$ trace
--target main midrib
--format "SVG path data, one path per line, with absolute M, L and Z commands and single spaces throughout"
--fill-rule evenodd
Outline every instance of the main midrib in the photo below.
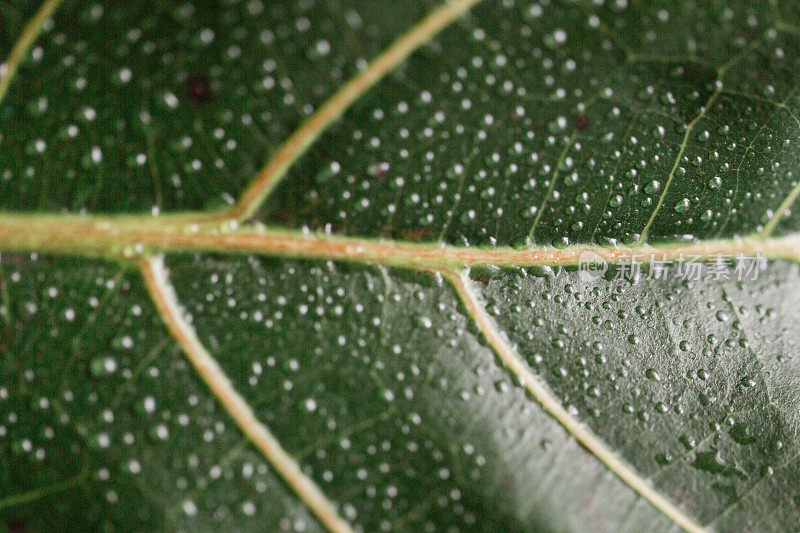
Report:
M 427 244 L 330 235 L 262 226 L 239 227 L 240 222 L 253 213 L 283 177 L 288 169 L 345 110 L 418 48 L 482 0 L 451 0 L 433 10 L 370 62 L 369 66 L 346 83 L 293 133 L 256 176 L 231 208 L 217 213 L 192 213 L 174 216 L 154 217 L 146 215 L 109 217 L 85 215 L 44 215 L 0 213 L 0 248 L 22 251 L 29 250 L 130 259 L 138 258 L 154 252 L 218 251 L 358 261 L 424 269 L 489 264 L 501 265 L 578 264 L 583 254 L 591 253 L 608 262 L 657 259 L 667 261 L 690 257 L 702 259 L 725 255 L 762 255 L 766 258 L 800 260 L 800 233 L 776 238 L 770 236 L 778 221 L 800 193 L 800 183 L 792 190 L 762 234 L 740 238 L 690 242 L 667 242 L 617 247 L 582 244 L 564 247 L 534 246 L 523 249 L 462 247 L 433 243 Z M 46 0 L 28 23 L 14 46 L 6 63 L 7 71 L 0 79 L 0 102 L 5 96 L 15 74 L 48 19 L 61 4 L 62 0 Z M 645 241 L 654 213 L 643 232 L 641 240 Z M 727 65 L 717 70 L 720 77 Z
M 800 234 L 766 238 L 755 236 L 715 240 L 634 244 L 630 246 L 602 246 L 594 244 L 579 244 L 563 247 L 535 246 L 519 249 L 505 247 L 483 248 L 341 236 L 255 225 L 240 227 L 236 219 L 213 223 L 189 216 L 160 217 L 144 216 L 105 216 L 0 214 L 0 248 L 18 251 L 35 251 L 129 259 L 160 252 L 194 252 L 198 251 L 258 254 L 305 258 L 322 258 L 381 264 L 400 267 L 428 269 L 442 267 L 459 267 L 475 265 L 574 265 L 589 259 L 617 262 L 658 260 L 667 261 L 714 259 L 719 256 L 762 256 L 769 259 L 800 260 Z

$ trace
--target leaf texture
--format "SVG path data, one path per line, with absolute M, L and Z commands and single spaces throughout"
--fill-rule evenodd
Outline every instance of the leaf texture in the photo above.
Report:
M 792 324 L 797 315 L 792 302 L 781 295 L 798 293 L 798 265 L 779 262 L 769 265 L 756 281 L 746 283 L 708 279 L 691 283 L 677 275 L 634 283 L 616 278 L 617 272 L 590 284 L 581 280 L 576 272 L 524 270 L 492 274 L 478 282 L 488 310 L 528 362 L 550 386 L 562 402 L 661 490 L 692 509 L 699 521 L 727 531 L 769 529 L 770 521 L 781 515 L 787 520 L 798 502 L 795 439 L 797 432 L 797 337 Z
M 686 238 L 713 238 L 762 232 L 781 211 L 786 229 L 796 229 L 796 221 L 780 208 L 798 183 L 798 163 L 800 40 L 796 29 L 778 25 L 769 5 L 704 2 L 688 4 L 632 2 L 623 9 L 613 3 L 557 2 L 548 5 L 524 2 L 484 2 L 469 17 L 447 29 L 356 105 L 292 171 L 267 203 L 262 218 L 269 222 L 351 234 L 467 244 L 516 246 L 639 240 L 646 234 L 658 241 Z
M 219 207 L 232 200 L 282 141 L 336 89 L 427 11 L 419 2 L 401 2 L 394 17 L 385 18 L 384 4 L 359 0 L 344 2 L 228 2 L 90 3 L 65 0 L 47 24 L 0 109 L 2 138 L 0 142 L 0 196 L 3 209 L 18 211 L 156 212 Z
M 319 530 L 319 525 L 251 446 L 191 370 L 176 342 L 170 338 L 137 275 L 106 262 L 6 255 L 2 259 L 3 328 L 0 415 L 0 463 L 2 467 L 0 510 L 3 527 L 13 530 L 175 529 L 180 530 L 255 528 Z
M 559 531 L 785 531 L 798 524 L 798 313 L 800 238 L 795 200 L 800 192 L 800 7 L 797 2 L 477 0 L 427 1 L 208 0 L 118 3 L 55 1 L 0 4 L 0 172 L 0 530 Z M 753 276 L 736 278 L 713 261 L 720 254 L 757 267 Z M 610 264 L 600 277 L 575 267 L 587 253 Z M 633 276 L 631 262 L 662 258 L 669 270 L 658 275 L 652 265 Z M 697 264 L 693 280 L 686 276 L 687 257 Z

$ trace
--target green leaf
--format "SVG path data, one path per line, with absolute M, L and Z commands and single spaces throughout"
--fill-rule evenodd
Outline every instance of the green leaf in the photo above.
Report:
M 789 530 L 800 520 L 799 446 L 800 348 L 795 301 L 800 292 L 800 84 L 800 6 L 797 2 L 452 0 L 448 2 L 304 1 L 80 2 L 75 0 L 0 4 L 0 175 L 0 530 L 558 531 Z
M 0 378 L 0 488 L 0 517 L 8 530 L 38 530 L 159 529 L 233 528 L 260 523 L 283 527 L 318 529 L 318 524 L 252 447 L 196 376 L 168 334 L 136 274 L 103 262 L 4 255 L 2 265 L 3 311 Z
M 0 105 L 0 174 L 0 204 L 4 209 L 97 212 L 168 211 L 219 207 L 232 200 L 279 144 L 339 86 L 423 14 L 426 8 L 416 2 L 395 6 L 395 16 L 389 17 L 372 1 L 360 0 L 337 4 L 310 2 L 215 1 L 183 2 L 83 3 L 76 0 L 63 0 L 50 23 L 46 23 L 32 53 L 15 77 L 7 98 Z
M 654 240 L 721 237 L 771 231 L 770 221 L 782 215 L 781 231 L 796 231 L 797 221 L 782 202 L 798 188 L 800 116 L 800 32 L 778 21 L 779 14 L 764 2 L 699 2 L 697 6 L 677 2 L 617 4 L 609 1 L 600 6 L 587 2 L 555 2 L 550 6 L 527 2 L 481 2 L 469 17 L 451 26 L 351 109 L 294 168 L 267 202 L 261 217 L 268 222 L 361 235 L 443 241 L 455 244 L 508 245 L 635 242 L 646 233 Z
M 616 275 L 590 282 L 583 281 L 578 273 L 562 271 L 534 272 L 527 270 L 492 273 L 479 284 L 488 310 L 534 371 L 543 377 L 557 396 L 658 489 L 690 505 L 698 522 L 723 530 L 766 529 L 793 521 L 800 498 L 797 437 L 799 425 L 797 402 L 800 385 L 795 322 L 799 313 L 790 297 L 800 290 L 798 264 L 772 262 L 753 281 L 717 280 L 707 270 L 694 282 L 676 273 L 657 280 L 648 279 L 633 283 Z

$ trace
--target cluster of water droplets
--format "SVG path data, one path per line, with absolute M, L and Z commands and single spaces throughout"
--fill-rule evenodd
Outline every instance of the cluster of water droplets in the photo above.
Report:
M 794 91 L 800 42 L 795 34 L 776 29 L 777 21 L 742 8 L 699 8 L 690 14 L 663 10 L 651 13 L 640 6 L 615 1 L 592 7 L 507 1 L 481 4 L 460 24 L 447 28 L 429 45 L 412 55 L 406 65 L 365 95 L 293 170 L 268 202 L 262 217 L 272 222 L 322 231 L 452 243 L 494 245 L 567 244 L 579 242 L 637 241 L 645 231 L 654 239 L 699 238 L 751 233 L 763 229 L 799 180 L 800 156 L 793 139 L 800 130 L 800 101 Z
M 55 523 L 73 529 L 132 528 L 148 529 L 169 524 L 189 530 L 212 525 L 225 529 L 253 520 L 285 530 L 317 530 L 316 521 L 281 482 L 264 458 L 247 444 L 246 440 L 199 379 L 161 322 L 139 279 L 100 262 L 4 254 L 0 266 L 0 284 L 3 296 L 0 311 L 2 365 L 0 371 L 0 461 L 7 475 L 0 496 L 8 505 L 0 515 L 0 524 L 11 529 L 43 530 Z
M 545 269 L 475 274 L 488 310 L 528 362 L 573 414 L 585 421 L 644 476 L 680 501 L 705 501 L 708 505 L 698 512 L 712 520 L 727 509 L 725 520 L 735 521 L 781 509 L 787 512 L 800 500 L 800 492 L 779 497 L 797 474 L 789 455 L 796 446 L 793 436 L 798 422 L 791 375 L 796 371 L 799 339 L 790 331 L 798 313 L 780 296 L 799 288 L 797 265 L 778 263 L 769 266 L 756 281 L 690 281 L 674 273 L 655 279 L 616 279 L 614 268 L 596 281 L 587 281 L 575 272 Z M 749 491 L 756 483 L 770 487 L 765 491 L 776 498 L 769 506 L 756 512 L 751 509 Z
M 516 497 L 571 508 L 565 496 L 581 482 L 567 468 L 548 473 L 547 491 L 533 491 L 558 454 L 566 461 L 584 461 L 587 471 L 602 472 L 604 467 L 572 446 L 558 452 L 568 439 L 563 429 L 534 403 L 481 342 L 471 319 L 465 315 L 452 291 L 431 275 L 332 263 L 204 256 L 170 258 L 171 279 L 195 329 L 234 385 L 306 472 L 356 527 L 373 530 L 407 527 L 426 530 L 471 529 L 490 520 L 511 527 L 542 523 L 539 514 L 521 517 L 513 512 Z M 609 494 L 630 497 L 615 477 L 607 481 Z M 420 494 L 428 495 L 421 506 Z
M 373 2 L 350 0 L 333 4 L 322 2 L 268 2 L 251 0 L 212 5 L 206 2 L 168 2 L 157 5 L 65 2 L 45 25 L 29 56 L 17 73 L 0 108 L 0 192 L 5 210 L 149 211 L 155 214 L 168 210 L 214 208 L 232 201 L 282 142 L 339 87 L 425 12 L 423 4 L 413 1 L 393 8 L 396 16 L 388 20 Z

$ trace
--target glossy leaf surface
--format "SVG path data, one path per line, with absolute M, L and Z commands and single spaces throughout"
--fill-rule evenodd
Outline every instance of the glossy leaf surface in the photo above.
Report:
M 0 6 L 0 52 L 6 57 L 0 99 L 0 530 L 73 530 L 498 531 L 787 530 L 800 521 L 798 454 L 800 239 L 795 199 L 800 189 L 800 7 L 796 2 L 609 2 L 502 0 L 435 2 L 316 1 L 7 2 Z M 598 277 L 574 267 L 586 254 L 613 263 Z M 631 265 L 662 257 L 667 273 Z M 715 264 L 716 255 L 764 256 Z

